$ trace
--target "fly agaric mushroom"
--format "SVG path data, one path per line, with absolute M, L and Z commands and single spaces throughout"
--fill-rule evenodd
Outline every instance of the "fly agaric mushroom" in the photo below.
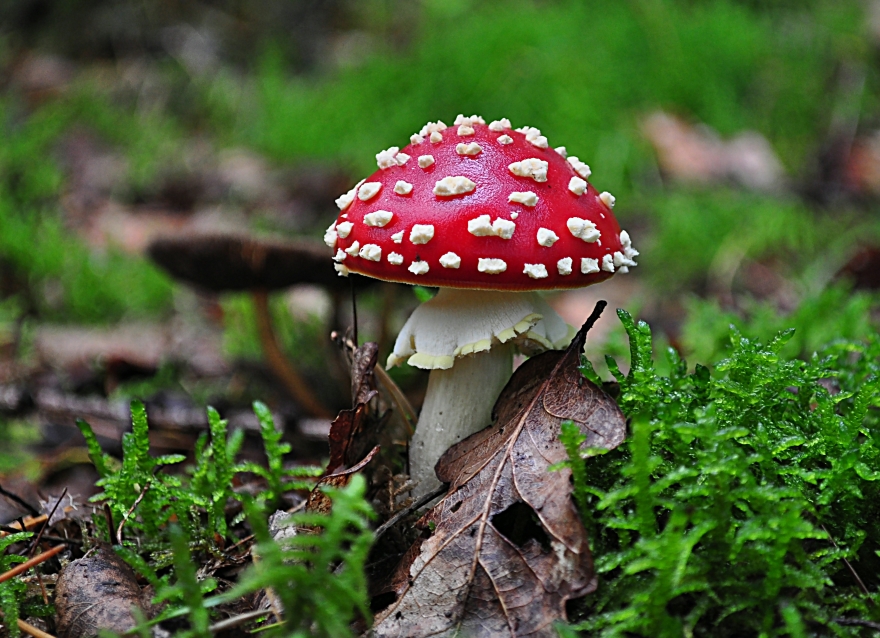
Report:
M 417 429 L 410 446 L 410 467 L 418 497 L 440 485 L 433 469 L 438 458 L 450 446 L 491 423 L 493 403 L 511 375 L 514 350 L 532 354 L 568 344 L 571 330 L 534 290 L 582 288 L 634 267 L 637 252 L 613 215 L 614 197 L 589 185 L 590 167 L 560 147 L 551 149 L 539 130 L 528 126 L 513 130 L 507 118 L 486 124 L 483 118 L 459 116 L 451 128 L 441 122 L 429 123 L 402 150 L 394 146 L 376 155 L 379 169 L 337 200 L 341 213 L 325 234 L 325 241 L 335 252 L 336 269 L 342 276 L 352 272 L 385 280 L 440 287 L 439 294 L 416 309 L 398 336 L 387 366 L 403 362 L 432 371 Z

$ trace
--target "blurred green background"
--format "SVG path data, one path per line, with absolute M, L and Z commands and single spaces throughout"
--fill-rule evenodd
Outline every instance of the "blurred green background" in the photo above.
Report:
M 402 146 L 427 121 L 475 113 L 540 128 L 553 146 L 562 145 L 592 166 L 594 185 L 617 196 L 616 214 L 641 252 L 639 268 L 596 289 L 550 299 L 574 323 L 602 296 L 651 322 L 657 335 L 693 362 L 712 363 L 724 354 L 730 323 L 762 339 L 787 326 L 799 329 L 788 354 L 805 356 L 834 338 L 857 338 L 877 328 L 880 276 L 880 4 L 875 0 L 628 0 L 619 2 L 452 0 L 95 1 L 21 1 L 0 3 L 0 385 L 7 390 L 0 422 L 18 425 L 41 414 L 41 391 L 114 400 L 137 394 L 162 405 L 243 405 L 257 397 L 300 414 L 287 393 L 266 372 L 248 295 L 202 293 L 169 278 L 144 255 L 155 236 L 219 231 L 317 239 L 336 214 L 333 199 L 375 168 L 375 153 L 392 145 Z M 347 381 L 327 334 L 350 321 L 345 300 L 320 288 L 274 293 L 270 305 L 282 347 L 329 409 L 345 407 Z M 417 300 L 408 289 L 372 289 L 359 296 L 360 339 L 379 338 L 384 348 Z M 622 332 L 609 312 L 591 345 L 591 357 L 625 352 Z M 398 378 L 417 400 L 421 376 L 403 370 Z M 160 334 L 164 347 L 149 349 L 151 334 Z

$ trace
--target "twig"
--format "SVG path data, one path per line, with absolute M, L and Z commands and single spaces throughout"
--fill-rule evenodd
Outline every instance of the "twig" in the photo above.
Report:
M 124 516 L 117 529 L 116 536 L 117 544 L 121 544 L 123 536 L 122 535 L 125 524 L 142 500 L 151 486 L 152 478 L 147 480 L 147 481 L 132 506 Z
M 58 545 L 14 567 L 1 575 L 0 576 L 0 583 L 4 582 L 24 572 L 37 565 L 42 563 L 66 549 L 66 545 Z
M 842 556 L 843 561 L 863 592 L 868 598 L 868 603 L 873 604 L 870 593 L 863 581 L 845 556 Z M 833 538 L 825 525 L 820 523 L 820 525 L 827 535 L 829 539 L 837 550 L 841 550 Z
M 69 488 L 65 487 L 61 496 L 57 499 L 55 504 L 40 529 L 32 544 L 28 554 L 32 555 L 42 538 L 45 530 L 48 526 L 49 522 L 54 515 L 62 500 L 67 493 L 68 489 Z
M 55 638 L 54 636 L 20 619 L 17 619 L 17 624 L 20 630 L 36 638 Z M 0 617 L 3 617 L 3 612 L 0 610 Z
M 385 532 L 406 516 L 430 502 L 437 497 L 442 495 L 447 489 L 447 485 L 442 485 L 426 495 L 425 495 L 397 513 L 378 528 L 376 530 L 374 536 L 377 539 L 382 536 Z
M 56 638 L 52 635 L 18 618 L 17 623 L 18 627 L 24 632 L 36 638 Z
M 119 540 L 115 533 L 115 529 L 113 524 L 113 520 L 112 511 L 108 503 L 103 503 L 103 512 L 107 523 L 108 533 L 111 536 L 110 541 L 112 545 L 120 545 Z
M 332 419 L 334 415 L 323 405 L 317 400 L 305 381 L 282 351 L 278 343 L 272 324 L 267 291 L 262 291 L 252 292 L 252 297 L 260 342 L 268 365 L 272 371 L 284 384 L 287 389 L 300 406 L 307 412 L 315 417 Z
M 40 516 L 40 512 L 30 504 L 17 495 L 4 489 L 0 484 L 0 494 L 12 500 L 20 505 L 28 511 L 34 517 Z
M 34 518 L 20 519 L 9 524 L 2 526 L 3 532 L 0 537 L 4 536 L 8 533 L 18 533 L 22 531 L 29 531 L 46 520 L 48 520 L 48 515 L 43 514 Z M 13 527 L 13 525 L 18 525 L 18 527 Z
M 225 619 L 213 624 L 208 627 L 209 632 L 215 633 L 235 627 L 247 621 L 273 613 L 271 609 L 255 610 Z
M 352 340 L 357 348 L 358 338 L 358 320 L 357 313 L 356 294 L 354 286 L 354 276 L 349 276 L 352 310 Z

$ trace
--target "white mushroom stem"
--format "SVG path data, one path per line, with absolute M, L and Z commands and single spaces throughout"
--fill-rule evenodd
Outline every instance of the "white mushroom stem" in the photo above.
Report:
M 436 296 L 416 309 L 399 334 L 388 366 L 406 361 L 411 365 L 432 371 L 426 396 L 415 435 L 410 446 L 410 475 L 418 484 L 414 491 L 417 498 L 440 486 L 434 470 L 437 460 L 450 446 L 491 424 L 491 411 L 498 396 L 511 375 L 513 354 L 517 350 L 532 354 L 566 345 L 571 337 L 568 327 L 540 296 L 533 292 L 508 292 L 441 288 Z
M 433 469 L 438 459 L 449 447 L 491 424 L 493 404 L 511 376 L 514 351 L 513 341 L 503 344 L 498 344 L 490 350 L 458 359 L 452 368 L 431 370 L 426 396 L 420 415 L 416 431 L 410 443 L 409 453 L 411 478 L 416 484 L 414 494 L 417 498 L 441 486 Z

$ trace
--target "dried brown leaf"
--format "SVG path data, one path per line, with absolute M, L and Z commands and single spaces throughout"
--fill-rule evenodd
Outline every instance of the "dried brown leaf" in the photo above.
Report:
M 334 473 L 340 468 L 350 466 L 363 458 L 367 451 L 377 444 L 381 421 L 370 408 L 377 393 L 374 371 L 378 356 L 378 347 L 376 343 L 369 342 L 357 348 L 352 355 L 351 373 L 352 409 L 341 411 L 331 425 L 329 436 L 330 458 L 327 470 L 328 474 Z
M 380 448 L 376 445 L 365 458 L 351 468 L 330 475 L 326 475 L 320 479 L 310 493 L 306 505 L 306 510 L 310 512 L 314 512 L 326 514 L 330 512 L 332 505 L 332 501 L 320 488 L 325 486 L 329 487 L 340 488 L 346 486 L 350 481 L 352 476 L 363 469 L 375 456 L 379 452 Z
M 424 540 L 412 563 L 400 566 L 408 576 L 396 602 L 376 617 L 375 634 L 382 637 L 424 636 L 556 636 L 552 622 L 565 617 L 565 601 L 593 592 L 597 585 L 586 533 L 571 497 L 570 470 L 549 472 L 549 467 L 568 458 L 559 438 L 561 422 L 572 419 L 587 437 L 585 446 L 612 449 L 625 439 L 625 418 L 611 398 L 579 373 L 578 367 L 587 332 L 598 314 L 594 313 L 565 352 L 549 352 L 531 359 L 516 372 L 495 405 L 496 422 L 453 447 L 437 462 L 437 475 L 451 486 L 448 495 L 423 518 L 435 525 L 432 536 Z

